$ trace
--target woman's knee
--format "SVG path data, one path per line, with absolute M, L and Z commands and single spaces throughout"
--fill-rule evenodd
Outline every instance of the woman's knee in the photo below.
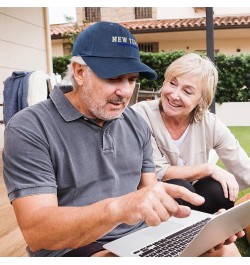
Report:
M 227 209 L 231 208 L 234 206 L 234 202 L 231 201 L 227 198 L 225 198 L 223 190 L 221 184 L 217 181 L 210 177 L 208 177 L 198 181 L 194 184 L 195 190 L 196 188 L 197 193 L 205 198 L 205 203 L 199 207 L 199 210 L 210 213 L 214 213 L 218 211 L 218 210 L 222 208 Z
M 192 192 L 196 192 L 196 191 L 192 184 L 186 180 L 184 179 L 170 179 L 166 181 L 165 182 L 167 183 L 176 185 L 181 186 L 186 188 L 190 191 Z
M 188 180 L 182 179 L 169 179 L 171 180 L 163 181 L 167 183 L 176 185 L 184 187 L 190 191 L 196 193 L 196 191 L 192 184 L 187 181 Z M 177 199 L 179 198 L 175 199 L 178 203 L 178 204 L 187 206 L 194 210 L 197 210 L 197 206 L 195 206 L 181 199 Z

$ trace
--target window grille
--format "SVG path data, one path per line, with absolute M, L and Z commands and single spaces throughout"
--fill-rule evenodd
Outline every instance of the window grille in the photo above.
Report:
M 207 50 L 196 50 L 193 52 L 196 52 L 202 54 L 207 55 Z M 219 49 L 214 49 L 214 53 L 217 54 L 219 53 Z
M 158 52 L 159 50 L 159 44 L 157 43 L 139 43 L 138 46 L 140 51 L 147 52 Z
M 152 18 L 152 7 L 135 7 L 135 19 L 139 19 Z
M 101 14 L 100 7 L 85 7 L 85 17 L 88 22 L 94 22 L 101 21 Z

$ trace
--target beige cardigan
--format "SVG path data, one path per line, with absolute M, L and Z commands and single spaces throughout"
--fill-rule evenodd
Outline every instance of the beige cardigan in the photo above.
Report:
M 238 142 L 228 128 L 219 120 L 217 116 L 207 111 L 201 121 L 201 122 L 191 124 L 180 150 L 175 145 L 170 135 L 165 126 L 160 114 L 159 107 L 159 99 L 149 101 L 141 101 L 131 107 L 142 115 L 149 125 L 152 133 L 153 156 L 156 166 L 157 176 L 160 181 L 162 179 L 170 165 L 177 165 L 178 157 L 181 157 L 185 165 L 190 166 L 208 162 L 209 153 L 211 149 L 215 150 L 229 172 L 236 176 L 240 189 L 244 189 L 250 187 L 250 159 L 246 153 L 241 147 Z

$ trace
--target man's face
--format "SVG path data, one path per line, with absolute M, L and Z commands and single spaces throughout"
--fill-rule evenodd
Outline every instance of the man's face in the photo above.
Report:
M 135 73 L 129 74 L 107 79 L 102 79 L 98 77 L 87 67 L 85 71 L 85 78 L 83 86 L 81 88 L 80 94 L 82 105 L 84 108 L 84 114 L 93 119 L 97 119 L 105 121 L 117 118 L 121 115 L 125 108 L 128 104 L 133 92 L 139 74 Z

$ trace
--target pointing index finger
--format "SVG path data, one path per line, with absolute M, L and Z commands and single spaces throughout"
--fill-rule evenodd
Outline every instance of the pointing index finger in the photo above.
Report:
M 165 190 L 171 197 L 175 198 L 179 198 L 184 200 L 192 204 L 197 206 L 203 204 L 205 200 L 204 197 L 192 192 L 185 188 L 184 187 L 172 184 L 164 183 L 165 189 Z

